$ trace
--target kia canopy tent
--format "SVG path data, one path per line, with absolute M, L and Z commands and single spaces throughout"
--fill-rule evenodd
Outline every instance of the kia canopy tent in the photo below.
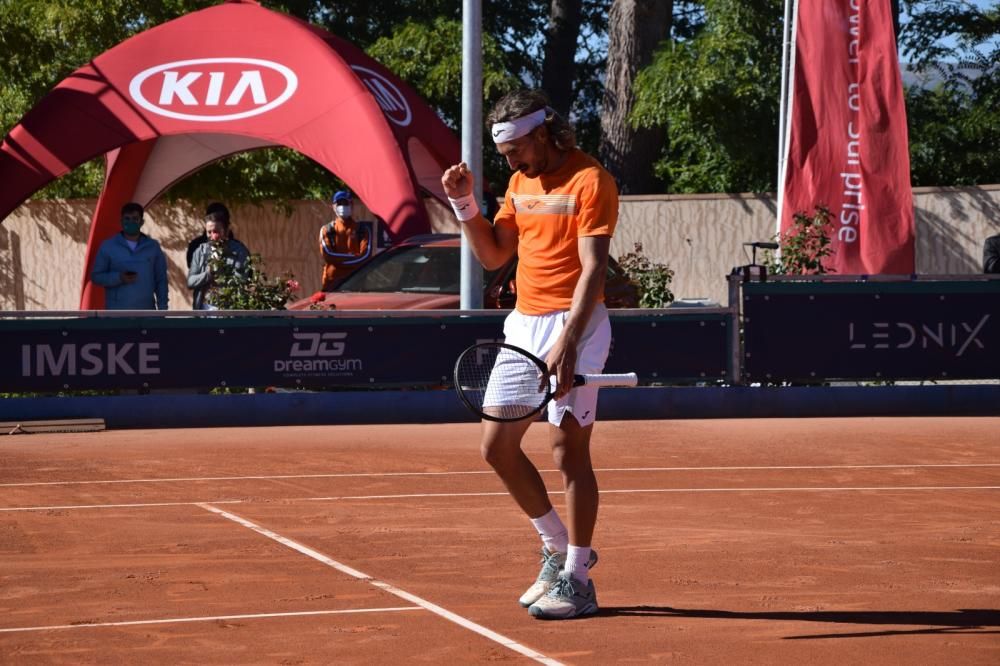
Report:
M 90 288 L 89 273 L 99 243 L 118 231 L 119 208 L 127 201 L 149 204 L 176 182 L 208 164 L 235 153 L 270 146 L 286 146 L 309 157 L 342 179 L 387 224 L 392 235 L 403 237 L 431 229 L 422 199 L 424 192 L 446 201 L 439 179 L 444 169 L 460 159 L 460 145 L 455 135 L 411 88 L 352 44 L 299 19 L 245 1 L 229 2 L 190 14 L 142 32 L 97 57 L 61 82 L 8 133 L 0 149 L 0 220 L 8 215 L 36 191 L 90 159 L 107 154 L 107 177 L 92 221 L 81 300 L 83 310 L 103 307 L 103 290 Z

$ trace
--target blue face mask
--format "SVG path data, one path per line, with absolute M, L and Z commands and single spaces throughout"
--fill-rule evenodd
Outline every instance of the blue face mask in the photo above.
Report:
M 131 221 L 122 221 L 122 227 L 125 234 L 130 236 L 134 236 L 139 234 L 141 225 L 139 222 Z

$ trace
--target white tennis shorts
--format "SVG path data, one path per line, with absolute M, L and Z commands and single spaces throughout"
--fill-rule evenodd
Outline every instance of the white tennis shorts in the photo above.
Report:
M 541 315 L 525 315 L 514 309 L 505 320 L 504 327 L 505 342 L 524 349 L 544 361 L 561 333 L 569 311 L 563 311 Z M 611 341 L 611 327 L 606 307 L 600 302 L 595 307 L 578 346 L 576 374 L 594 374 L 602 372 L 609 353 Z M 559 427 L 566 412 L 572 413 L 581 426 L 587 426 L 595 422 L 598 393 L 598 387 L 582 386 L 572 389 L 566 396 L 548 403 L 548 422 Z

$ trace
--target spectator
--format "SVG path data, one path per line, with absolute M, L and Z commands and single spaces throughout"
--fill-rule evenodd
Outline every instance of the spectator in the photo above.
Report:
M 349 191 L 344 190 L 334 193 L 331 205 L 335 218 L 321 228 L 319 236 L 320 251 L 324 261 L 322 291 L 330 291 L 341 281 L 371 257 L 372 244 L 369 231 L 361 227 L 354 219 L 352 202 L 353 196 Z
M 186 258 L 187 268 L 190 269 L 194 253 L 198 246 L 208 241 L 208 238 L 204 231 L 202 233 L 190 241 L 186 253 Z M 212 202 L 206 209 L 206 216 L 215 212 L 223 212 L 228 220 L 229 212 L 224 204 L 217 202 Z M 229 234 L 229 238 L 234 238 L 230 228 Z
M 105 308 L 109 310 L 166 310 L 168 306 L 168 288 L 165 256 L 159 243 L 141 232 L 144 219 L 144 209 L 139 203 L 126 203 L 121 210 L 121 232 L 104 241 L 99 248 L 91 274 L 91 281 L 105 288 L 106 302 Z
M 218 309 L 212 302 L 212 292 L 216 277 L 212 267 L 214 257 L 219 257 L 238 274 L 244 273 L 248 265 L 250 253 L 246 246 L 231 236 L 229 210 L 223 204 L 212 204 L 208 209 L 205 220 L 205 233 L 207 241 L 197 246 L 193 254 L 187 281 L 189 288 L 193 290 L 193 310 L 209 310 Z
M 986 238 L 984 245 L 983 256 L 983 272 L 989 274 L 1000 274 L 1000 234 Z

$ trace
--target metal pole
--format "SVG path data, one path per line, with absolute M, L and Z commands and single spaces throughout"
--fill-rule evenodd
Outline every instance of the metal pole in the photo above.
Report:
M 782 62 L 782 85 L 779 115 L 779 152 L 778 159 L 776 237 L 780 238 L 782 221 L 784 209 L 784 193 L 785 171 L 787 162 L 789 118 L 792 112 L 793 102 L 791 96 L 794 86 L 795 51 L 798 7 L 798 0 L 785 0 L 785 11 Z
M 788 85 L 788 65 L 790 33 L 791 0 L 784 0 L 784 15 L 781 62 L 781 77 L 778 128 L 778 156 L 777 187 L 776 192 L 780 192 L 783 185 L 782 178 L 784 162 L 784 150 L 786 134 L 787 120 L 786 116 Z
M 477 179 L 473 184 L 476 201 L 482 203 L 482 189 L 482 35 L 481 0 L 463 0 L 462 138 L 462 158 Z M 482 309 L 483 304 L 483 274 L 482 267 L 474 255 L 467 239 L 463 233 L 461 243 L 461 278 L 460 307 L 464 310 Z

